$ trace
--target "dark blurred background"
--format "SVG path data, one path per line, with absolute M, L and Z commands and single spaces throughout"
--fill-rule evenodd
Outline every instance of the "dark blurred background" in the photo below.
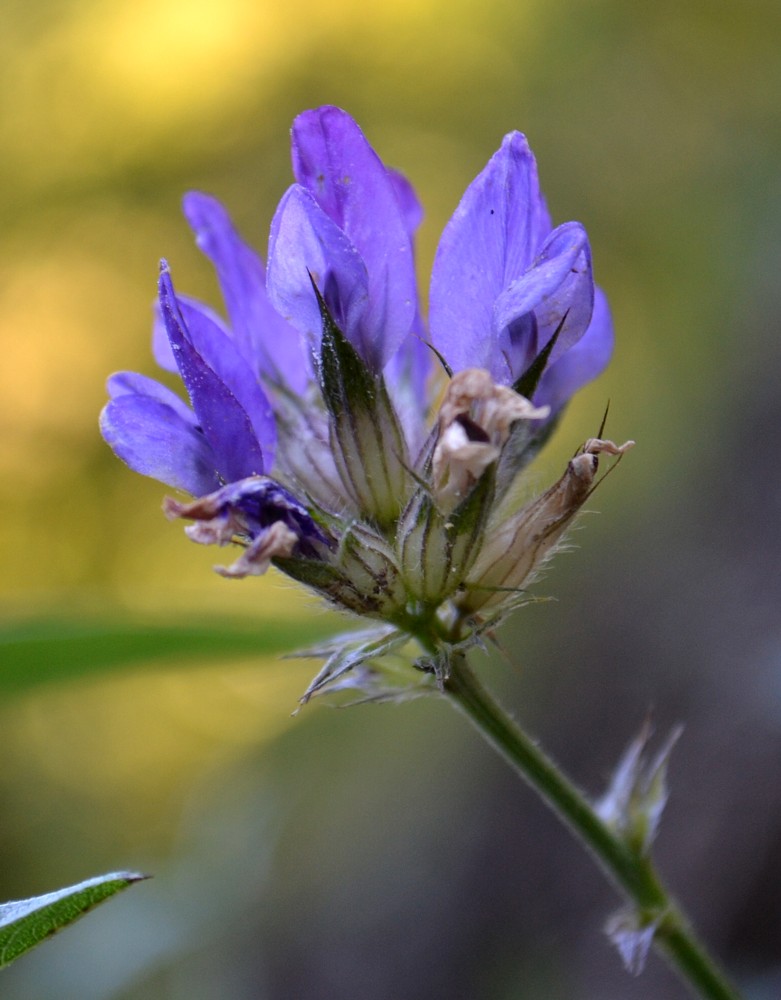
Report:
M 411 177 L 426 207 L 419 257 L 423 295 L 439 233 L 468 183 L 513 127 L 530 137 L 555 223 L 579 218 L 591 235 L 597 279 L 609 293 L 618 333 L 614 365 L 574 402 L 532 476 L 545 486 L 583 439 L 595 433 L 609 397 L 609 435 L 638 445 L 595 496 L 574 537 L 576 551 L 561 556 L 536 591 L 558 599 L 528 608 L 502 633 L 508 661 L 484 659 L 478 664 L 519 718 L 590 793 L 597 794 L 650 708 L 659 735 L 684 722 L 671 767 L 672 796 L 657 844 L 659 867 L 752 1000 L 781 997 L 781 393 L 780 283 L 781 235 L 781 7 L 773 0 L 631 4 L 616 0 L 377 0 L 303 0 L 293 8 L 262 0 L 5 0 L 0 39 L 0 277 L 3 624 L 0 640 L 0 900 L 32 895 L 114 868 L 135 867 L 157 875 L 1 974 L 5 1000 L 307 1000 L 679 1000 L 686 993 L 655 956 L 639 979 L 627 977 L 601 929 L 619 900 L 558 823 L 446 705 L 433 701 L 332 712 L 319 703 L 289 717 L 314 666 L 275 655 L 336 623 L 279 577 L 236 583 L 211 574 L 215 554 L 192 545 L 159 513 L 164 487 L 129 473 L 101 442 L 95 425 L 107 372 L 125 367 L 153 374 L 149 331 L 158 257 L 168 257 L 178 288 L 218 303 L 216 283 L 179 214 L 180 195 L 193 186 L 216 193 L 263 253 L 273 208 L 290 180 L 287 133 L 296 112 L 326 102 L 348 108 L 385 160 Z

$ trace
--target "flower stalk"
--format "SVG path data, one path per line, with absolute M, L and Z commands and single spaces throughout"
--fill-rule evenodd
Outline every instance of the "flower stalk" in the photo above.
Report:
M 652 929 L 649 939 L 695 995 L 706 1000 L 741 1000 L 739 995 L 693 933 L 687 920 L 657 875 L 649 858 L 632 849 L 603 821 L 589 802 L 556 765 L 501 707 L 470 670 L 463 655 L 458 654 L 451 659 L 448 675 L 443 683 L 444 695 L 474 725 L 481 735 L 540 796 L 590 852 L 608 878 L 634 906 L 644 925 Z

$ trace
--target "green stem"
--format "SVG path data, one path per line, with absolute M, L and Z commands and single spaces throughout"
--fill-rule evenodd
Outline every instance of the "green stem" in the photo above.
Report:
M 649 859 L 636 853 L 601 820 L 587 800 L 533 741 L 520 729 L 470 671 L 463 656 L 455 656 L 450 665 L 450 673 L 444 683 L 445 693 L 479 730 L 482 735 L 539 794 L 590 851 L 608 877 L 637 907 L 645 920 L 657 922 L 654 944 L 697 996 L 711 1000 L 739 1000 L 739 996 L 695 937 L 682 913 L 653 870 Z

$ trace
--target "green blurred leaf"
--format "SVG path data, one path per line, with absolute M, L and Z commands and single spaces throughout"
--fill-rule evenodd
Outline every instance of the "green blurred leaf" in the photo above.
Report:
M 66 925 L 71 923 L 95 906 L 133 883 L 149 877 L 138 873 L 112 873 L 87 880 L 76 885 L 55 892 L 25 900 L 0 904 L 0 968 L 7 965 Z
M 163 659 L 230 660 L 237 657 L 277 655 L 322 638 L 327 629 L 321 619 L 248 622 L 224 619 L 184 621 L 172 624 L 116 618 L 82 619 L 56 619 L 46 617 L 0 627 L 0 695 L 20 693 L 40 684 L 74 679 L 84 675 L 141 666 Z

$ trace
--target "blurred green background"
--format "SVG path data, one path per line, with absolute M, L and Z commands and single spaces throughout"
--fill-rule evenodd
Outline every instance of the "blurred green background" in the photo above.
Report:
M 511 128 L 529 134 L 555 222 L 581 219 L 591 235 L 597 279 L 610 295 L 617 331 L 615 362 L 571 407 L 533 475 L 541 486 L 553 479 L 611 402 L 609 434 L 639 443 L 593 500 L 575 543 L 536 591 L 559 599 L 529 608 L 502 634 L 508 660 L 480 664 L 522 720 L 589 791 L 597 794 L 650 707 L 661 734 L 679 720 L 687 725 L 672 762 L 672 797 L 657 847 L 661 868 L 751 998 L 781 995 L 781 468 L 781 282 L 781 7 L 773 0 L 631 4 L 616 0 L 377 0 L 304 0 L 293 8 L 263 0 L 5 0 L 0 37 L 0 312 L 1 598 L 0 659 L 0 900 L 33 895 L 113 868 L 136 867 L 157 875 L 2 974 L 6 1000 L 213 1000 L 397 1000 L 676 1000 L 685 993 L 656 958 L 639 980 L 626 976 L 600 929 L 618 901 L 557 823 L 443 703 L 330 712 L 317 704 L 290 718 L 314 664 L 277 658 L 339 623 L 278 576 L 236 583 L 211 574 L 215 553 L 192 545 L 159 512 L 164 487 L 131 474 L 100 441 L 96 421 L 109 371 L 126 368 L 153 374 L 149 333 L 158 257 L 168 257 L 179 289 L 218 303 L 216 283 L 179 213 L 180 194 L 195 186 L 222 197 L 242 230 L 263 252 L 273 208 L 290 181 L 287 131 L 296 112 L 324 102 L 352 112 L 382 157 L 412 178 L 427 210 L 418 253 L 423 293 L 439 233 L 466 186 Z

